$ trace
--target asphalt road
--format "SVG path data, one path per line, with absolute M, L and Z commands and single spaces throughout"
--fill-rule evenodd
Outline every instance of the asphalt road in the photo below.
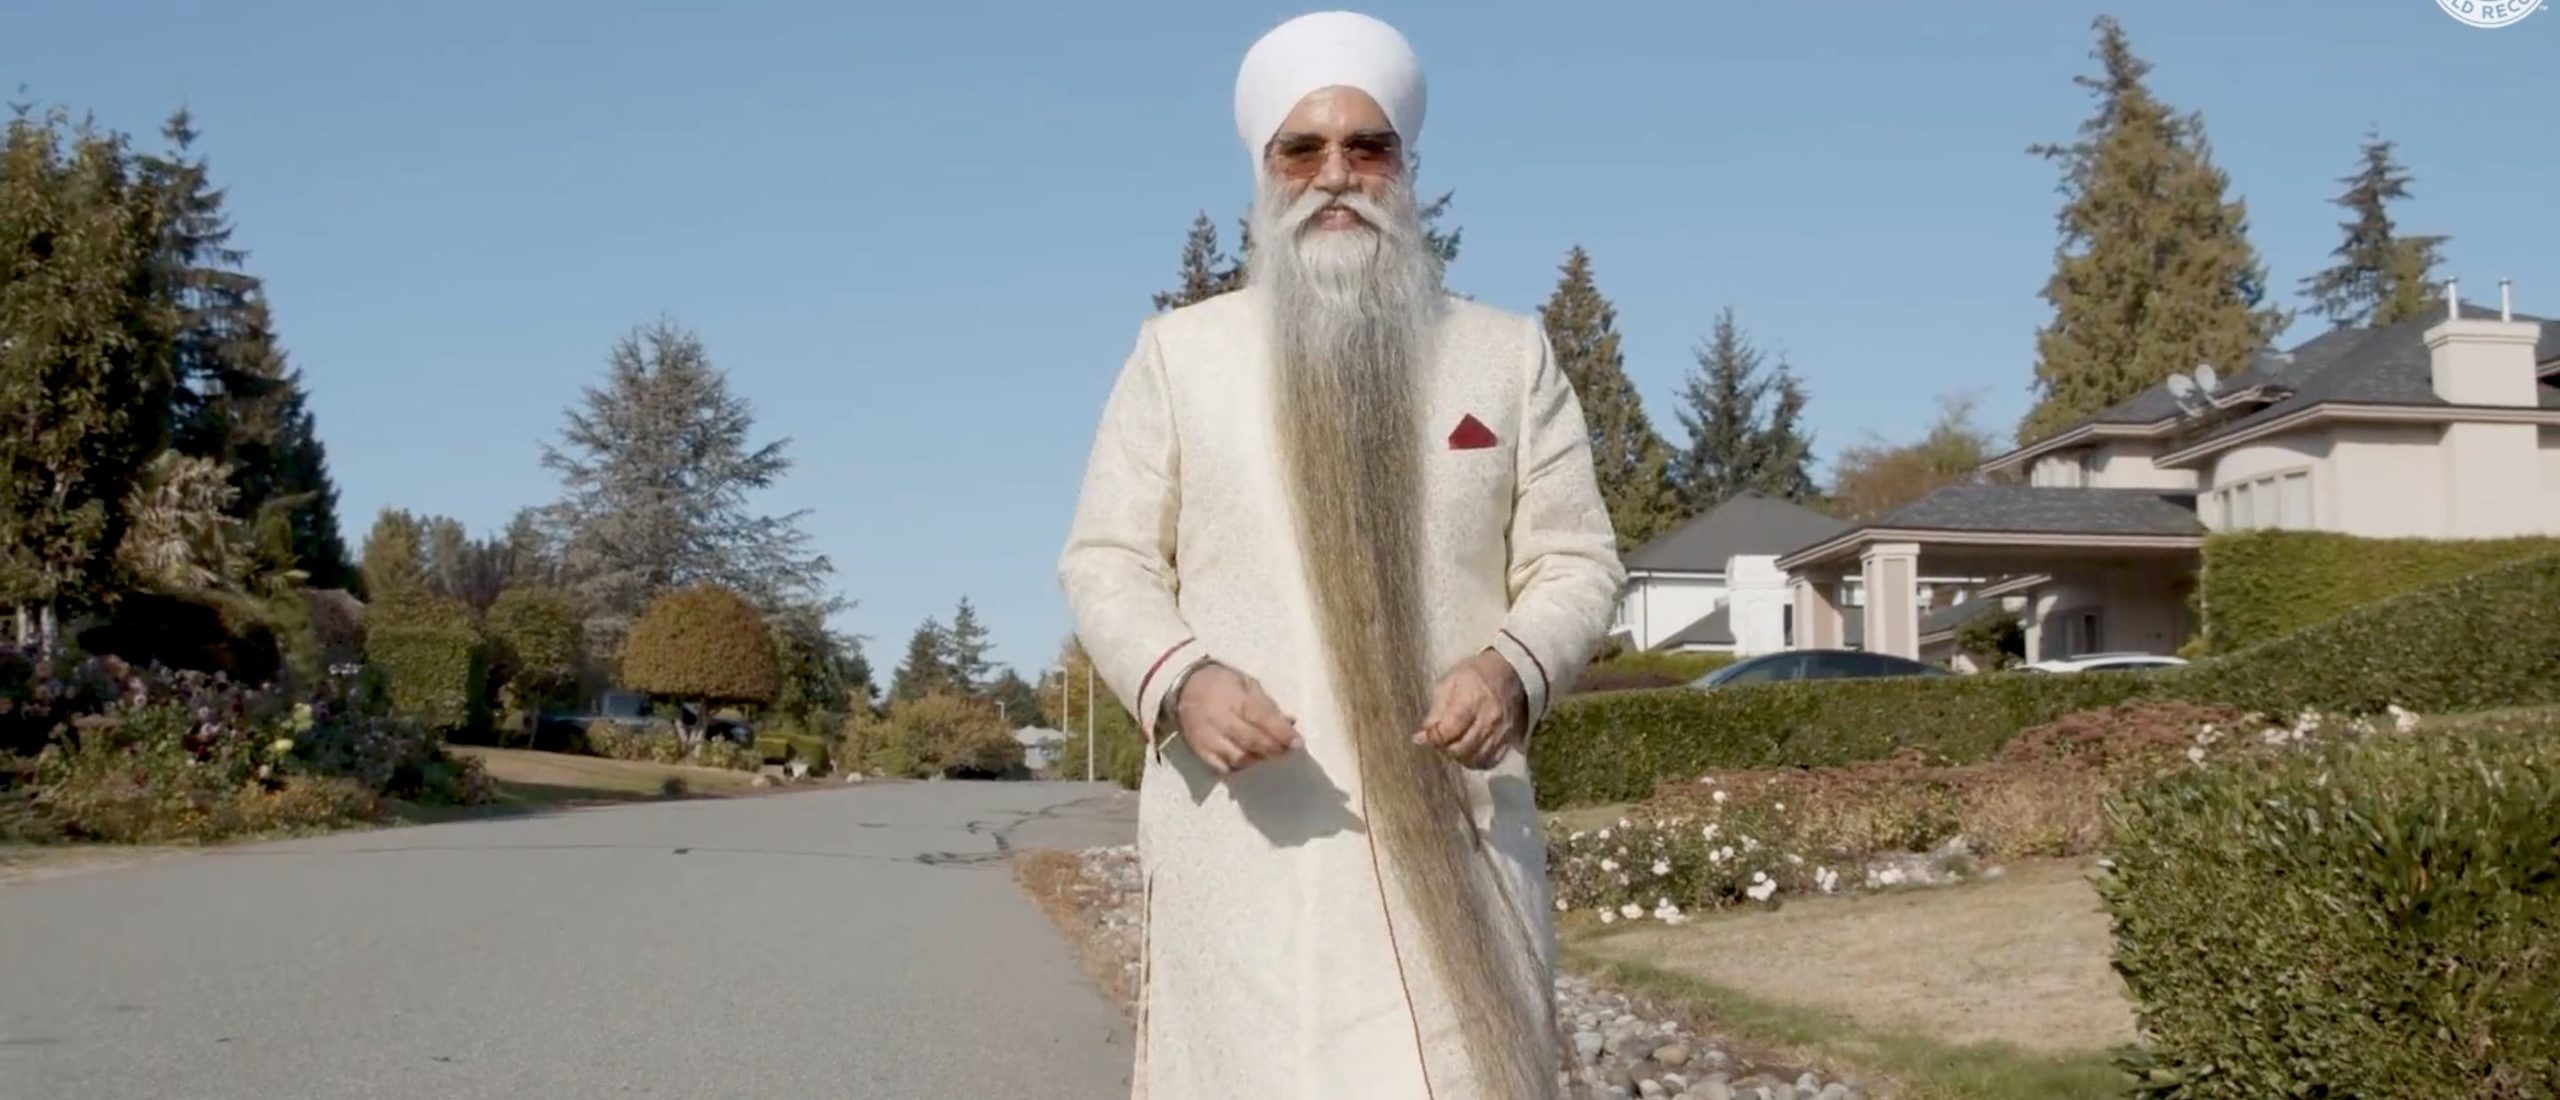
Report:
M 589 1098 L 1126 1098 L 1130 1034 L 999 859 L 1005 849 L 1126 842 L 1130 803 L 1106 788 L 1076 784 L 914 783 L 644 805 L 361 833 L 235 849 L 0 885 L 0 1096 L 12 1100 L 585 1100 Z

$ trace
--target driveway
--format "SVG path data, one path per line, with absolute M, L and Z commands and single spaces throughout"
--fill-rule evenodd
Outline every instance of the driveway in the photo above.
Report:
M 1126 1098 L 1129 1030 L 1077 967 L 1067 944 L 1014 884 L 1001 856 L 1010 848 L 1125 843 L 1131 833 L 1129 796 L 1084 784 L 908 783 L 636 806 L 378 831 L 232 849 L 0 885 L 0 1096 L 12 1100 L 445 1100 L 545 1098 Z

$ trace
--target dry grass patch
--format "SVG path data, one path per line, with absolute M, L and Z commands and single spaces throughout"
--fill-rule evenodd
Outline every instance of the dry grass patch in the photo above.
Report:
M 1010 863 L 1017 882 L 1075 947 L 1082 968 L 1124 1014 L 1134 1016 L 1135 994 L 1128 937 L 1098 934 L 1108 915 L 1104 910 L 1112 900 L 1086 877 L 1083 857 L 1077 852 L 1036 848 L 1019 854 Z
M 743 794 L 753 790 L 754 772 L 523 750 L 454 745 L 449 752 L 480 759 L 489 777 L 499 785 L 502 800 L 522 805 L 549 805 L 642 800 L 678 795 L 711 796 Z
M 2093 1053 L 2133 1042 L 2133 1012 L 2110 962 L 2111 928 L 2080 861 L 2017 864 L 2000 878 L 1962 886 L 1855 896 L 1797 899 L 1774 911 L 1735 912 L 1684 925 L 1634 923 L 1575 935 L 1576 944 L 1596 958 L 1643 963 L 1770 1002 L 1818 1011 L 1865 1029 L 1916 1034 L 1953 1045 L 2005 1044 L 2040 1053 Z

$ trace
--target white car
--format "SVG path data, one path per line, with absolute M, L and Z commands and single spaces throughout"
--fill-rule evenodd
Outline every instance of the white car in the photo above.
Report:
M 2174 656 L 2127 652 L 2093 654 L 2036 662 L 2023 666 L 2026 671 L 2055 673 L 2093 671 L 2108 671 L 2175 668 L 2184 666 L 2189 662 Z

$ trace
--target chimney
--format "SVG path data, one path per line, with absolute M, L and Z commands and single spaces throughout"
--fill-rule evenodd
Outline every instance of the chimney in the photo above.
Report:
M 2513 321 L 2511 285 L 2502 279 L 2498 320 L 2463 316 L 2455 282 L 2447 281 L 2448 319 L 2425 331 L 2423 338 L 2429 353 L 2434 394 L 2449 404 L 2464 406 L 2539 407 L 2539 395 L 2534 356 L 2541 329 L 2539 323 Z

